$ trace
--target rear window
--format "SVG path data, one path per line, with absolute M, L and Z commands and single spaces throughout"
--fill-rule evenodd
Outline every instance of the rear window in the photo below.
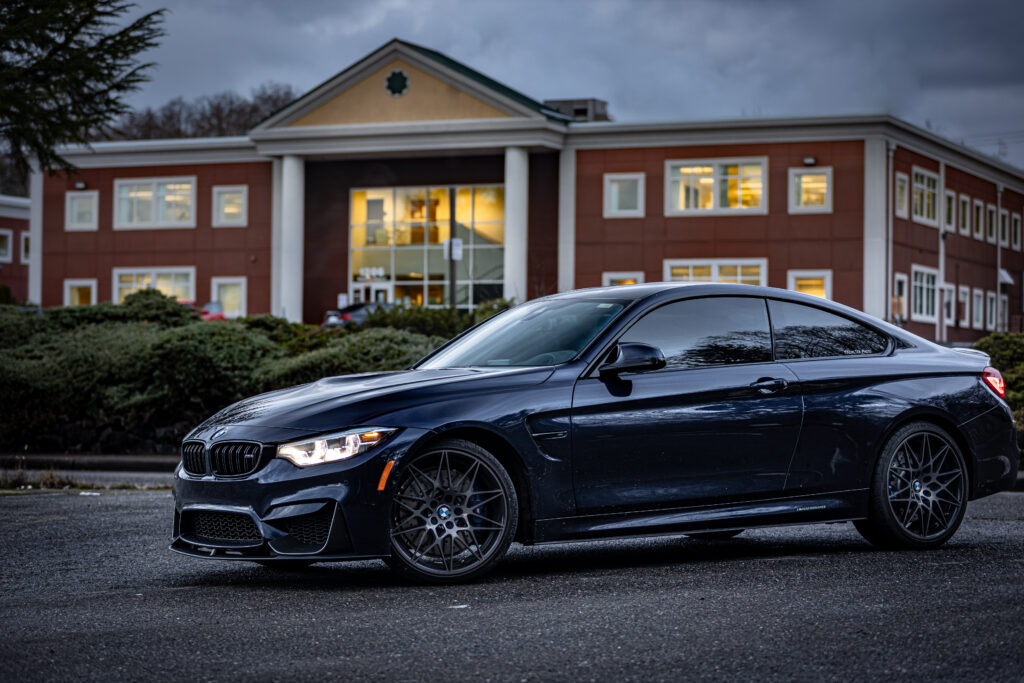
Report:
M 881 354 L 888 348 L 888 337 L 852 320 L 811 306 L 769 299 L 769 308 L 774 338 L 775 360 L 781 360 Z

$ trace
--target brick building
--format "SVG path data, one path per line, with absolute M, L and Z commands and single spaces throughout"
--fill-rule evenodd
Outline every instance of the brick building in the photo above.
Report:
M 30 250 L 29 225 L 30 199 L 5 195 L 0 195 L 0 285 L 7 287 L 15 301 L 25 301 L 28 297 L 28 277 Z

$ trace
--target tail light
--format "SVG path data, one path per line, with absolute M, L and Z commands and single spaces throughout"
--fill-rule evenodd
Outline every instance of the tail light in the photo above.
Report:
M 993 367 L 987 367 L 983 372 L 982 377 L 984 381 L 995 394 L 1001 398 L 1005 398 L 1005 382 L 1000 372 Z
M 341 315 L 341 319 L 347 321 L 351 320 L 351 314 L 346 313 Z

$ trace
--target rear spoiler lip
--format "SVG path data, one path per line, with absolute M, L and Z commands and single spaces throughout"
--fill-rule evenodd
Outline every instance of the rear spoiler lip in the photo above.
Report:
M 951 349 L 962 354 L 982 359 L 988 364 L 992 363 L 990 355 L 977 349 L 962 347 L 956 347 Z

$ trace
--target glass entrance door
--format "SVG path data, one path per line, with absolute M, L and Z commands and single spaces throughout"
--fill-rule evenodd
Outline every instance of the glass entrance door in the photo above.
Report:
M 358 303 L 367 303 L 371 302 L 380 303 L 389 303 L 393 302 L 393 283 L 386 283 L 366 282 L 364 283 L 354 283 L 351 292 L 351 300 L 353 304 Z

